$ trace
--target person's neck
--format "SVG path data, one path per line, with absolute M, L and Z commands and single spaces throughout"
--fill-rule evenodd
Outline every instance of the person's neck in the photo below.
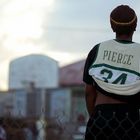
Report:
M 130 35 L 117 35 L 116 33 L 116 39 L 119 40 L 132 41 L 132 34 Z

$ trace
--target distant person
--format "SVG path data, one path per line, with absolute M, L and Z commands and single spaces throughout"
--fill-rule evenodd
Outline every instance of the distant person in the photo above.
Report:
M 38 131 L 37 140 L 45 140 L 46 138 L 46 130 L 45 132 L 47 124 L 44 118 L 42 116 L 38 121 L 37 119 L 36 126 Z
M 85 136 L 85 140 L 140 140 L 140 44 L 132 41 L 133 34 L 136 29 L 137 23 L 137 16 L 134 10 L 127 5 L 119 5 L 112 11 L 110 15 L 110 19 L 111 27 L 116 36 L 115 39 L 108 40 L 95 45 L 89 53 L 85 65 L 83 79 L 85 83 L 85 93 L 87 109 L 90 117 L 88 122 Z
M 25 140 L 35 140 L 33 138 L 33 134 L 30 128 L 26 127 L 22 130 L 24 131 Z
M 0 120 L 0 140 L 7 140 L 7 136 L 6 131 L 3 124 L 3 120 L 1 118 Z
M 29 123 L 29 121 L 25 121 L 23 125 L 23 129 L 25 140 L 37 140 L 38 131 L 37 130 L 36 125 L 36 121 L 31 120 Z
M 84 124 L 85 122 L 85 116 L 81 113 L 79 114 L 78 115 L 77 120 L 78 124 Z

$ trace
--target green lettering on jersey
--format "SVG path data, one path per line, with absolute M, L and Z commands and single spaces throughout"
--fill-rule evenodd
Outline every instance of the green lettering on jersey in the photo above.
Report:
M 127 74 L 123 73 L 113 82 L 111 83 L 115 84 L 120 83 L 121 84 L 125 84 L 126 78 L 127 78 Z
M 108 79 L 110 79 L 111 78 L 113 74 L 112 71 L 105 69 L 103 69 L 100 73 L 104 75 L 108 75 L 105 77 L 101 77 L 105 80 L 104 81 L 108 83 Z

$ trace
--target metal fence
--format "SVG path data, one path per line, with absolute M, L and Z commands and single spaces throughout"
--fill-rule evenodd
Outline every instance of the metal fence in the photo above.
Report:
M 58 92 L 53 94 L 54 90 L 49 91 L 43 93 L 44 94 L 42 97 L 42 91 L 38 90 L 34 93 L 28 93 L 27 94 L 25 90 L 17 90 L 11 93 L 0 94 L 0 138 L 2 132 L 3 137 L 6 137 L 6 140 L 83 140 L 85 130 L 86 122 L 82 120 L 76 121 L 72 119 L 69 118 L 73 117 L 69 115 L 71 115 L 71 112 L 70 105 L 72 109 L 72 105 L 67 103 L 69 102 L 70 104 L 70 96 L 63 96 L 69 94 L 69 93 L 66 89 L 64 90 L 57 90 Z M 45 98 L 44 103 L 42 103 L 42 98 L 43 96 Z M 58 96 L 49 96 L 52 95 L 56 94 Z M 57 103 L 55 102 L 57 99 Z
M 88 129 L 86 133 L 86 137 L 87 139 L 100 140 L 140 140 L 140 115 L 139 108 L 135 107 L 131 107 L 123 105 L 117 105 L 113 104 L 115 105 L 101 105 L 96 108 L 95 112 L 94 117 L 91 117 L 88 123 Z
M 78 129 L 81 129 L 79 128 L 85 125 L 81 124 L 71 122 L 65 123 L 62 123 L 60 119 L 58 118 L 46 118 L 42 119 L 38 118 L 17 118 L 13 118 L 6 116 L 8 117 L 0 118 L 0 139 L 2 134 L 3 139 L 5 136 L 6 140 L 83 140 L 84 136 L 84 133 Z M 1 130 L 1 128 L 4 129 L 5 133 Z

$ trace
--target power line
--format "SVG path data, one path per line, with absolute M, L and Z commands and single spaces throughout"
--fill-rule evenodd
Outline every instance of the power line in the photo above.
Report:
M 48 30 L 61 31 L 59 30 L 64 31 L 69 31 L 78 32 L 76 31 L 81 32 L 109 32 L 110 29 L 104 28 L 95 28 L 81 27 L 63 27 L 65 26 L 61 27 L 53 26 L 48 26 L 50 27 L 45 27 L 47 31 Z

